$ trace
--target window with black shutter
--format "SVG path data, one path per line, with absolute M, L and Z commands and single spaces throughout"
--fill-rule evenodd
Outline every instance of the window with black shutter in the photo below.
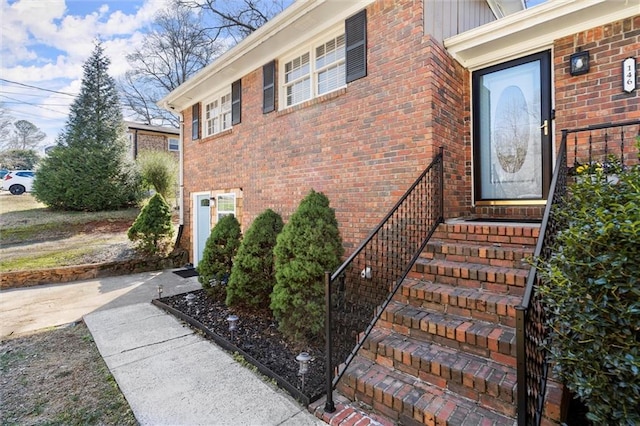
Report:
M 192 105 L 192 140 L 196 140 L 200 138 L 200 127 L 199 120 L 200 112 L 199 103 Z
M 273 61 L 263 66 L 263 113 L 268 113 L 275 110 L 275 61 Z
M 346 82 L 348 83 L 367 75 L 367 61 L 366 28 L 367 24 L 366 15 L 366 9 L 349 18 L 345 22 L 346 46 Z
M 232 125 L 240 124 L 241 120 L 241 80 L 238 80 L 232 84 L 232 88 L 231 92 L 232 98 Z

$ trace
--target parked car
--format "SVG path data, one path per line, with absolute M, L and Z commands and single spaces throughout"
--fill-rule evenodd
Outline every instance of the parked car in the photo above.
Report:
M 15 170 L 7 173 L 2 181 L 2 189 L 7 190 L 14 195 L 20 195 L 26 192 L 31 192 L 33 181 L 35 176 L 35 172 L 30 170 Z
M 9 171 L 5 169 L 0 169 L 0 180 L 4 179 L 5 176 Z

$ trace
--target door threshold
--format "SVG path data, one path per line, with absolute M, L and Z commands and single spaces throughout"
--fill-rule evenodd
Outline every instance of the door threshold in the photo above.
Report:
M 540 226 L 541 219 L 512 218 L 504 218 L 482 217 L 477 218 L 459 218 L 446 220 L 445 223 L 450 224 L 457 224 L 466 223 L 473 224 L 508 225 Z

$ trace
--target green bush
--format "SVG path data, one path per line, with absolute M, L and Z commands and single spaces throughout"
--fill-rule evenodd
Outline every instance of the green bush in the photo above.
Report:
M 324 325 L 324 271 L 332 271 L 339 266 L 344 251 L 334 210 L 329 207 L 329 200 L 325 195 L 312 190 L 302 201 L 278 237 L 274 251 L 276 259 L 276 282 L 271 297 L 271 308 L 282 332 L 295 340 L 300 341 L 317 338 Z
M 226 302 L 227 306 L 240 306 L 256 308 L 269 308 L 270 296 L 275 284 L 275 275 L 273 250 L 276 244 L 277 235 L 282 231 L 283 223 L 281 216 L 269 208 L 259 215 L 254 221 L 244 236 L 235 256 L 227 289 Z
M 234 257 L 240 244 L 241 236 L 241 231 L 239 221 L 232 215 L 228 215 L 221 218 L 212 230 L 205 244 L 202 258 L 198 265 L 199 281 L 208 292 L 213 295 L 224 294 L 226 284 L 230 275 Z
M 143 208 L 131 227 L 128 230 L 127 235 L 130 240 L 136 242 L 136 249 L 147 255 L 166 254 L 170 251 L 174 231 L 172 223 L 172 215 L 171 208 L 160 194 L 155 194 Z
M 174 192 L 178 176 L 178 162 L 174 155 L 165 151 L 154 151 L 146 150 L 140 152 L 136 161 L 140 170 L 143 182 L 148 187 L 152 187 L 156 192 L 161 194 L 166 200 L 170 200 L 176 197 Z
M 545 284 L 539 288 L 547 309 L 550 334 L 548 347 L 555 371 L 571 391 L 583 401 L 588 408 L 588 418 L 595 424 L 640 424 L 640 169 L 636 167 L 619 174 L 619 182 L 611 185 L 602 173 L 596 173 L 593 180 L 585 179 L 570 186 L 565 206 L 554 212 L 562 225 L 550 260 L 536 264 Z

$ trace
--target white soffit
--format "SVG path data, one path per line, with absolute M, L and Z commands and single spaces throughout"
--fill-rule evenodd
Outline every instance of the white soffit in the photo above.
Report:
M 233 82 L 273 60 L 307 40 L 319 35 L 364 8 L 375 0 L 297 0 L 282 12 L 203 69 L 158 102 L 159 107 L 181 111 L 227 87 Z
M 640 14 L 640 0 L 550 0 L 537 6 L 513 14 L 476 28 L 446 39 L 444 43 L 448 51 L 465 67 L 472 70 L 491 65 L 551 47 L 554 40 L 614 21 Z

